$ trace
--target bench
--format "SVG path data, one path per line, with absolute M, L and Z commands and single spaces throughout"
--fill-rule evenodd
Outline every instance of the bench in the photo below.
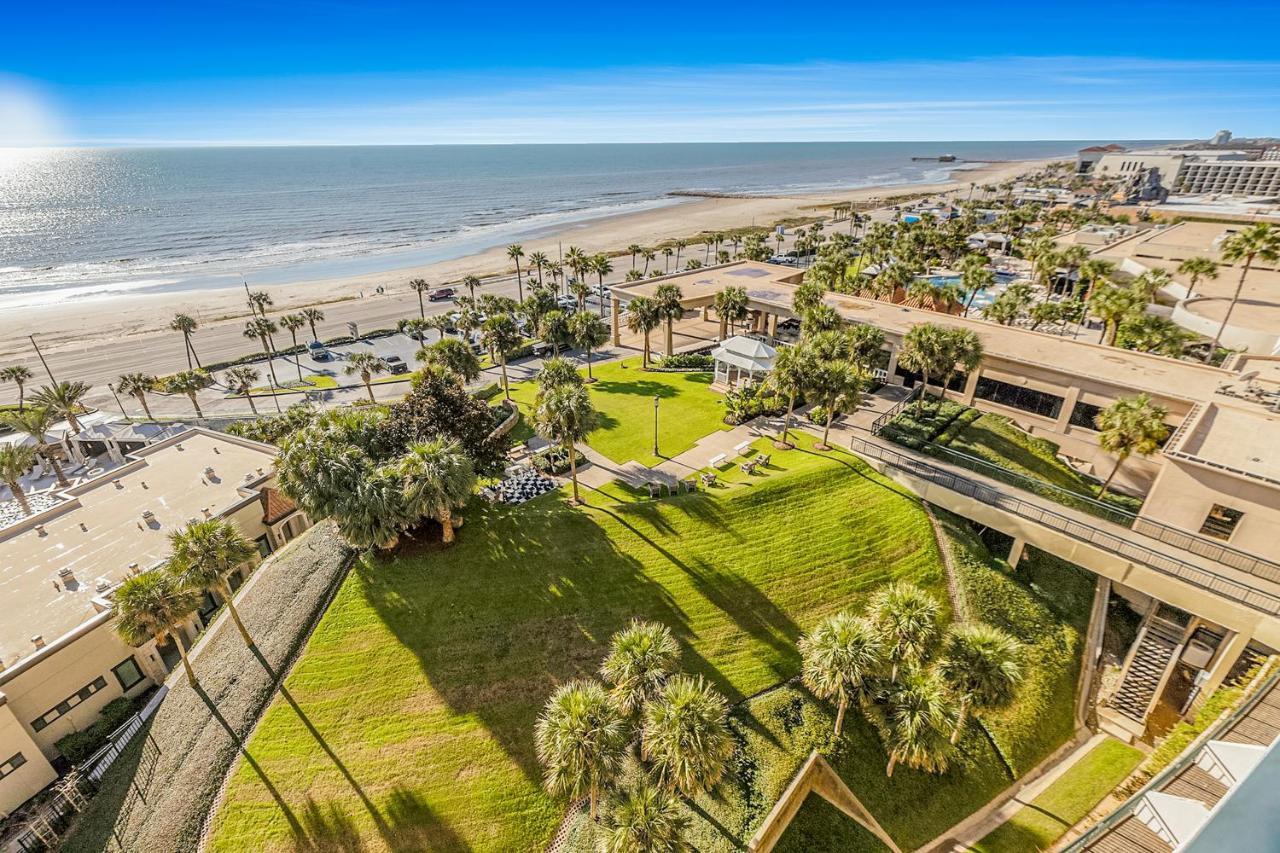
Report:
M 727 461 L 727 455 L 722 453 L 712 457 L 708 463 L 708 467 L 716 468 L 723 464 Z
M 744 455 L 751 448 L 752 442 L 749 440 L 736 444 L 733 448 L 735 455 Z

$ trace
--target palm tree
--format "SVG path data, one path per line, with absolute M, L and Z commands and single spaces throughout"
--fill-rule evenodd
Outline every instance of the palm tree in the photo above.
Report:
M 25 515 L 31 515 L 31 508 L 19 480 L 32 469 L 35 463 L 36 453 L 33 447 L 14 444 L 0 445 L 0 478 L 9 488 L 13 497 Z
M 174 316 L 170 323 L 171 329 L 182 333 L 188 361 L 188 368 L 192 370 L 194 358 L 194 367 L 200 367 L 200 362 L 190 337 L 198 327 L 198 322 L 192 317 L 186 314 L 179 313 Z
M 667 789 L 687 797 L 712 788 L 720 778 L 734 749 L 734 741 L 727 725 L 728 703 L 700 676 L 677 675 L 669 679 L 656 696 L 645 706 L 641 745 L 642 755 L 651 765 L 656 777 Z
M 300 313 L 308 322 L 313 340 L 318 340 L 316 328 L 316 322 L 322 322 L 325 318 L 324 312 L 317 308 L 311 307 L 303 309 Z
M 543 272 L 548 263 L 548 259 L 544 252 L 536 251 L 529 255 L 529 263 L 537 269 L 538 275 L 538 284 L 539 288 L 544 287 Z
M 250 292 L 247 297 L 249 305 L 251 309 L 251 314 L 261 314 L 261 317 L 265 319 L 267 314 L 267 309 L 274 304 L 272 299 L 268 293 L 264 291 Z
M 636 268 L 637 256 L 644 251 L 644 247 L 638 244 L 634 243 L 627 246 L 627 251 L 631 256 L 631 267 L 633 270 Z
M 866 619 L 858 618 L 847 612 L 840 612 L 821 621 L 810 634 L 800 638 L 799 647 L 803 662 L 803 682 L 819 698 L 837 701 L 838 708 L 834 731 L 837 738 L 841 735 L 845 714 L 851 699 L 860 699 L 866 692 L 869 680 L 883 665 L 884 649 L 875 627 Z
M 1099 499 L 1104 497 L 1111 482 L 1125 460 L 1133 453 L 1146 457 L 1156 452 L 1170 433 L 1165 422 L 1168 410 L 1153 402 L 1147 394 L 1141 394 L 1132 399 L 1122 398 L 1115 401 L 1096 416 L 1095 423 L 1099 431 L 1099 443 L 1102 448 L 1117 457 L 1115 466 L 1102 485 L 1099 494 Z
M 1189 277 L 1188 298 L 1193 298 L 1198 284 L 1201 279 L 1215 280 L 1219 274 L 1219 265 L 1211 259 L 1204 257 L 1193 257 L 1185 260 L 1177 267 L 1177 272 Z
M 902 348 L 899 357 L 899 363 L 908 370 L 920 373 L 922 377 L 921 394 L 917 401 L 917 413 L 923 412 L 923 402 L 928 393 L 929 378 L 945 371 L 947 367 L 944 360 L 946 331 L 941 327 L 927 322 L 912 327 L 904 336 Z
M 33 376 L 32 370 L 22 365 L 14 365 L 0 369 L 0 383 L 13 381 L 18 387 L 18 407 L 21 412 L 25 407 L 25 385 Z
M 173 375 L 164 380 L 164 390 L 170 393 L 181 393 L 187 395 L 196 413 L 197 418 L 203 418 L 203 413 L 198 400 L 197 393 L 210 385 L 210 376 L 201 369 L 180 372 Z
M 575 441 L 584 440 L 597 423 L 598 416 L 583 386 L 560 385 L 545 390 L 539 396 L 534 413 L 534 422 L 537 433 L 548 440 L 559 443 L 568 457 L 573 487 L 573 500 L 575 504 L 581 503 L 577 476 Z
M 664 358 L 673 355 L 673 335 L 674 321 L 683 317 L 682 292 L 678 285 L 668 283 L 657 286 L 653 297 L 657 306 L 659 316 L 665 323 L 665 341 Z
M 605 322 L 595 315 L 588 312 L 579 312 L 569 319 L 570 331 L 576 344 L 585 351 L 588 383 L 595 381 L 592 375 L 592 351 L 606 343 L 610 337 L 609 329 Z
M 580 279 L 576 279 L 569 284 L 569 291 L 577 299 L 577 312 L 585 311 L 586 307 L 586 300 L 591 294 L 591 289 L 589 285 L 586 281 Z
M 177 648 L 190 685 L 194 688 L 198 686 L 198 681 L 188 658 L 181 627 L 198 607 L 203 596 L 200 591 L 183 587 L 172 575 L 159 571 L 150 571 L 127 578 L 114 592 L 113 603 L 116 620 L 115 631 L 127 643 L 135 647 L 153 638 L 160 644 L 169 636 Z
M 787 396 L 788 402 L 782 430 L 775 445 L 780 449 L 787 449 L 793 446 L 789 443 L 789 430 L 793 417 L 796 397 L 810 387 L 815 366 L 808 350 L 802 346 L 789 346 L 779 348 L 768 381 L 777 392 Z
M 515 320 L 509 314 L 501 313 L 489 317 L 482 326 L 482 342 L 493 351 L 500 366 L 502 385 L 505 399 L 510 400 L 509 383 L 507 372 L 507 355 L 518 348 L 523 340 Z
M 645 264 L 643 272 L 647 275 L 649 274 L 649 269 L 650 265 L 656 258 L 656 253 L 652 250 L 646 248 L 642 251 L 642 255 L 645 261 Z
M 57 416 L 48 408 L 41 406 L 34 406 L 18 411 L 0 412 L 0 423 L 15 431 L 24 433 L 35 441 L 35 451 L 48 461 L 54 471 L 59 485 L 65 487 L 69 485 L 56 455 L 58 445 L 47 441 L 47 436 L 57 420 Z
M 793 297 L 792 311 L 798 316 L 802 317 L 810 311 L 822 304 L 825 296 L 826 290 L 821 283 L 808 278 L 796 288 Z
M 970 374 L 979 367 L 984 354 L 983 344 L 977 334 L 971 330 L 956 328 L 949 328 L 944 331 L 943 350 L 939 355 L 942 368 L 942 396 L 944 396 L 958 370 L 963 370 L 966 375 Z
M 671 265 L 672 258 L 675 252 L 674 248 L 670 246 L 667 246 L 662 249 L 662 254 L 664 257 L 664 273 L 669 273 Z
M 416 340 L 420 348 L 425 345 L 425 333 L 434 327 L 431 322 L 423 318 L 409 318 L 398 322 L 399 330 L 404 334 Z
M 677 642 L 665 625 L 633 619 L 629 626 L 615 633 L 610 642 L 610 649 L 600 668 L 600 675 L 611 687 L 611 697 L 622 714 L 629 716 L 637 712 L 654 697 L 665 682 L 677 669 L 680 651 Z
M 938 634 L 939 602 L 932 596 L 912 583 L 899 581 L 881 588 L 872 596 L 868 606 L 870 617 L 884 643 L 887 661 L 891 666 L 890 681 L 897 681 L 902 667 L 919 665 Z
M 564 311 L 557 309 L 547 312 L 543 318 L 542 339 L 553 346 L 553 355 L 558 356 L 562 347 L 568 347 L 573 343 L 568 324 L 569 317 Z
M 457 440 L 438 437 L 430 441 L 411 444 L 397 463 L 399 472 L 402 477 L 407 511 L 410 518 L 432 517 L 442 525 L 443 543 L 447 546 L 455 541 L 454 509 L 465 506 L 475 488 L 476 476 L 472 461 L 462 450 Z
M 1090 312 L 1103 321 L 1103 329 L 1098 342 L 1108 346 L 1114 346 L 1119 327 L 1124 321 L 1141 312 L 1145 301 L 1140 294 L 1130 289 L 1111 285 L 1106 285 L 1092 291 L 1089 306 Z
M 817 359 L 809 375 L 809 388 L 822 402 L 826 410 L 826 416 L 821 442 L 814 446 L 816 450 L 825 451 L 831 449 L 828 443 L 830 427 L 837 413 L 856 408 L 860 400 L 860 393 L 863 386 L 863 376 L 859 369 L 845 360 Z
M 1096 258 L 1092 258 L 1081 264 L 1078 271 L 1079 281 L 1085 284 L 1085 289 L 1083 294 L 1077 297 L 1086 302 L 1090 301 L 1099 283 L 1104 281 L 1115 272 L 1116 266 L 1114 262 Z
M 994 273 L 989 267 L 989 261 L 987 257 L 979 253 L 973 253 L 966 256 L 961 264 L 962 284 L 966 294 L 966 299 L 962 316 L 967 316 L 975 296 L 979 292 L 992 285 L 996 279 Z
M 996 710 L 1010 705 L 1016 696 L 1016 688 L 1023 675 L 1019 662 L 1022 644 L 1005 632 L 984 623 L 954 625 L 945 639 L 942 652 L 943 658 L 938 667 L 939 674 L 949 687 L 959 704 L 955 728 L 950 743 L 957 743 L 971 711 Z
M 388 365 L 383 359 L 371 353 L 365 352 L 360 352 L 349 355 L 344 371 L 346 375 L 359 375 L 361 381 L 366 387 L 370 402 L 376 402 L 372 388 L 372 380 L 375 375 L 382 374 L 388 370 Z
M 232 393 L 243 395 L 249 404 L 252 413 L 256 416 L 258 413 L 251 392 L 256 385 L 260 378 L 260 372 L 246 364 L 229 368 L 224 374 L 224 381 Z
M 604 300 L 603 296 L 604 292 L 603 278 L 613 272 L 613 266 L 607 255 L 600 253 L 593 256 L 590 260 L 591 271 L 597 275 L 600 300 L 600 313 L 602 318 L 604 313 Z
M 425 319 L 425 314 L 424 293 L 428 292 L 431 286 L 425 279 L 419 278 L 415 278 L 409 281 L 409 286 L 417 295 L 420 311 L 420 319 Z
M 307 322 L 306 318 L 299 314 L 286 314 L 280 318 L 279 325 L 291 334 L 291 348 L 295 350 L 294 359 L 298 374 L 299 382 L 303 379 L 300 354 L 296 352 L 298 348 L 297 333 Z
M 889 759 L 885 774 L 891 778 L 896 765 L 901 762 L 912 768 L 933 773 L 945 773 L 953 749 L 949 736 L 955 729 L 956 712 L 946 687 L 935 670 L 910 669 L 900 683 L 891 684 L 886 692 L 882 713 Z
M 749 300 L 745 287 L 727 287 L 716 294 L 714 301 L 715 308 L 720 325 L 720 336 L 723 341 L 734 329 L 737 323 L 745 320 L 749 313 Z
M 650 354 L 650 333 L 662 323 L 657 304 L 651 297 L 640 296 L 631 300 L 627 305 L 627 328 L 632 334 L 643 334 L 643 346 L 642 365 L 646 370 L 649 366 Z
M 583 377 L 576 367 L 568 359 L 558 356 L 554 356 L 545 360 L 536 378 L 536 382 L 540 393 L 562 386 L 583 387 L 584 383 Z
M 469 346 L 462 341 L 455 338 L 443 338 L 431 345 L 417 350 L 416 359 L 429 366 L 438 366 L 454 377 L 463 385 L 474 381 L 479 378 L 481 371 L 479 360 Z
M 32 396 L 32 402 L 36 405 L 48 408 L 66 419 L 73 434 L 82 430 L 76 414 L 81 405 L 81 401 L 87 394 L 91 388 L 87 383 L 79 381 L 64 381 L 51 386 L 45 386 Z
M 506 246 L 506 251 L 507 257 L 513 260 L 516 266 L 518 293 L 518 300 L 524 301 L 524 296 L 522 280 L 522 271 L 520 263 L 520 259 L 524 256 L 524 251 L 522 245 L 514 243 Z
M 257 547 L 243 536 L 234 524 L 224 519 L 214 519 L 191 521 L 184 528 L 169 533 L 169 539 L 172 552 L 165 567 L 181 587 L 201 593 L 208 591 L 215 592 L 225 603 L 232 620 L 247 645 L 251 647 L 255 645 L 236 608 L 228 576 L 236 569 L 258 555 Z
M 627 726 L 604 687 L 597 682 L 581 680 L 564 684 L 552 694 L 536 724 L 535 744 L 539 758 L 544 767 L 544 786 L 553 794 L 576 799 L 584 795 L 588 796 L 590 816 L 595 820 L 600 793 L 620 776 L 624 764 L 628 739 Z
M 482 286 L 483 283 L 480 278 L 474 275 L 467 275 L 462 279 L 462 283 L 468 290 L 469 296 L 474 302 L 475 296 L 475 292 L 478 287 Z
M 674 243 L 676 249 L 674 263 L 676 269 L 679 269 L 681 251 L 686 248 L 688 244 L 686 240 L 681 239 L 677 239 Z
M 274 322 L 265 318 L 259 318 L 246 322 L 243 332 L 243 336 L 250 339 L 258 339 L 261 343 L 267 358 L 267 366 L 274 386 L 279 386 L 279 382 L 274 371 L 273 361 L 275 354 L 271 336 L 278 330 Z
M 668 792 L 641 780 L 623 794 L 606 818 L 607 834 L 602 847 L 604 853 L 683 853 L 696 849 L 683 838 L 689 824 L 676 798 Z
M 581 281 L 584 277 L 584 271 L 588 263 L 588 258 L 586 254 L 580 247 L 574 246 L 570 246 L 566 252 L 563 259 L 564 263 L 573 273 L 574 279 Z
M 1260 223 L 1248 227 L 1223 241 L 1220 252 L 1223 261 L 1232 264 L 1242 261 L 1241 271 L 1237 284 L 1225 315 L 1208 349 L 1205 361 L 1211 361 L 1238 301 L 1247 276 L 1255 259 L 1272 262 L 1280 260 L 1280 232 L 1267 223 Z
M 117 382 L 117 388 L 122 393 L 134 396 L 140 403 L 148 419 L 153 420 L 146 394 L 157 389 L 157 377 L 139 372 L 121 375 Z

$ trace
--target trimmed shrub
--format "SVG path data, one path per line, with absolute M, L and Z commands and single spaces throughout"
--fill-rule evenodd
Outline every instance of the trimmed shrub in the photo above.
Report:
M 483 387 L 472 393 L 475 398 L 486 402 L 492 399 L 502 393 L 501 386 L 495 382 Z
M 569 458 L 563 448 L 556 446 L 544 452 L 533 455 L 533 467 L 542 474 L 559 475 L 568 473 L 570 469 Z M 581 452 L 575 450 L 577 466 L 585 464 L 586 458 Z
M 696 371 L 709 371 L 714 369 L 714 360 L 709 353 L 687 353 L 683 354 L 675 354 L 662 358 L 658 366 L 659 369 Z
M 818 425 L 825 425 L 827 414 L 825 407 L 818 405 L 810 409 L 805 417 L 812 423 Z
M 86 729 L 65 736 L 56 742 L 57 749 L 72 765 L 78 765 L 91 756 L 107 742 L 110 734 L 122 725 L 135 713 L 136 705 L 134 700 L 126 696 L 121 696 L 106 704 L 100 712 L 100 718 Z

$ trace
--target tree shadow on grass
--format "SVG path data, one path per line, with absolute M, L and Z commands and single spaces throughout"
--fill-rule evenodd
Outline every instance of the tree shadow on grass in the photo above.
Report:
M 668 384 L 651 380 L 640 379 L 631 381 L 599 380 L 592 386 L 593 390 L 606 395 L 612 394 L 657 397 L 669 399 L 680 395 L 681 391 L 678 387 Z

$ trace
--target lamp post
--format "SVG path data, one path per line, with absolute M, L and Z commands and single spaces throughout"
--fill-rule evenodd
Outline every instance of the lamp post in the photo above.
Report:
M 659 413 L 659 407 L 660 397 L 655 395 L 653 399 L 654 405 L 654 430 L 653 453 L 655 456 L 659 456 L 658 435 Z
M 44 367 L 50 379 L 52 385 L 57 386 L 58 384 L 35 339 L 33 334 L 28 336 L 41 363 Z
M 119 397 L 113 384 L 108 382 L 108 387 L 112 394 L 125 419 L 130 422 L 132 420 L 128 415 Z

